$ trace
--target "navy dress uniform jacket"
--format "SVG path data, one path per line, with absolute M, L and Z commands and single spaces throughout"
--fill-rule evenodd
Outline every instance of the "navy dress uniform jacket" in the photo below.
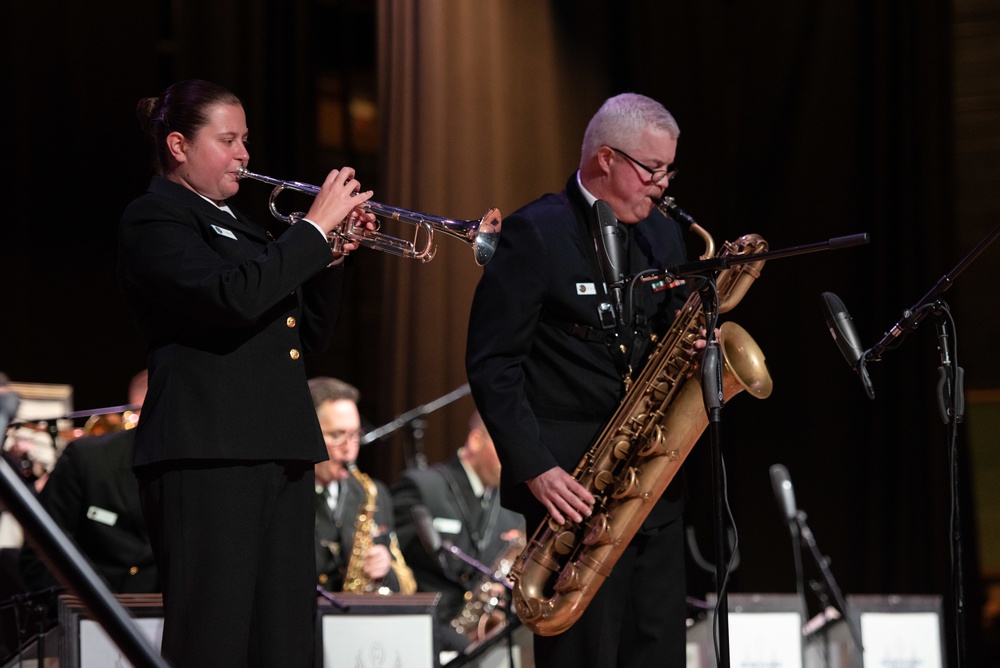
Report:
M 137 433 L 133 465 L 138 466 L 178 459 L 297 460 L 322 461 L 327 455 L 308 387 L 302 356 L 322 349 L 330 340 L 340 307 L 345 268 L 327 268 L 332 258 L 324 237 L 309 223 L 292 225 L 273 241 L 262 227 L 234 210 L 235 217 L 183 186 L 154 176 L 146 194 L 132 202 L 123 213 L 119 233 L 119 281 L 127 304 L 148 347 L 149 387 Z
M 130 466 L 134 429 L 78 439 L 68 444 L 58 460 L 39 496 L 39 501 L 55 522 L 75 543 L 114 593 L 155 593 L 160 591 L 160 583 L 139 500 L 137 480 Z M 48 570 L 30 543 L 25 543 L 20 556 L 21 573 L 26 585 L 33 590 L 58 585 L 57 577 Z
M 546 513 L 524 482 L 558 465 L 571 473 L 625 396 L 622 375 L 627 361 L 617 356 L 619 344 L 626 343 L 635 375 L 653 346 L 647 335 L 636 338 L 605 329 L 599 305 L 610 301 L 604 285 L 592 231 L 592 208 L 587 204 L 574 173 L 561 193 L 544 195 L 505 218 L 498 248 L 478 284 L 470 317 L 466 360 L 468 376 L 474 400 L 496 445 L 502 465 L 501 496 L 505 506 L 525 515 L 530 530 Z M 646 219 L 623 227 L 628 235 L 628 276 L 647 269 L 665 269 L 687 261 L 681 227 L 654 208 Z M 632 313 L 641 313 L 651 332 L 662 334 L 671 325 L 688 291 L 654 283 L 637 283 Z M 646 526 L 658 526 L 681 516 L 680 485 L 674 485 L 663 495 L 646 520 Z

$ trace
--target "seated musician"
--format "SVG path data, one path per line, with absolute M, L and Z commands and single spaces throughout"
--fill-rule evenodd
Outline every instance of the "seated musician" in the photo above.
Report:
M 430 555 L 421 542 L 411 509 L 422 504 L 429 510 L 434 528 L 439 535 L 467 555 L 494 571 L 500 566 L 499 559 L 513 559 L 523 545 L 524 522 L 522 516 L 501 507 L 497 487 L 500 477 L 500 463 L 492 440 L 476 411 L 471 417 L 465 443 L 452 457 L 425 470 L 411 469 L 404 472 L 392 489 L 396 525 L 403 555 L 413 570 L 420 591 L 434 591 L 443 594 L 436 610 L 436 628 L 442 650 L 461 651 L 480 636 L 480 616 L 491 607 L 490 601 L 498 591 L 476 567 L 449 553 Z M 497 617 L 503 608 L 501 604 L 491 613 Z
M 361 395 L 355 387 L 338 379 L 327 377 L 318 377 L 310 380 L 309 385 L 330 459 L 316 464 L 316 546 L 318 583 L 328 591 L 354 591 L 358 593 L 412 593 L 415 588 L 411 574 L 405 563 L 392 554 L 393 509 L 391 497 L 385 485 L 360 473 L 352 474 L 351 469 L 360 448 L 361 424 L 357 403 Z M 377 506 L 373 522 L 359 521 L 359 514 L 371 505 Z M 363 543 L 358 555 L 353 554 L 354 546 Z M 370 482 L 372 489 L 365 489 Z
M 160 581 L 140 506 L 137 482 L 131 467 L 131 455 L 135 432 L 124 423 L 108 420 L 108 431 L 90 430 L 89 435 L 69 443 L 60 456 L 39 496 L 40 503 L 56 523 L 92 563 L 95 570 L 114 593 L 160 593 Z M 50 571 L 28 540 L 20 554 L 21 576 L 29 589 L 38 590 L 58 585 L 57 576 Z M 147 374 L 143 370 L 132 379 L 128 392 L 130 406 L 142 406 L 147 391 Z

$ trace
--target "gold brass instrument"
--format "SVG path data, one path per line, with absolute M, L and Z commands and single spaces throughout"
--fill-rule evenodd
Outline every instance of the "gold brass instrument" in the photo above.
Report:
M 129 430 L 137 427 L 139 413 L 131 410 L 127 410 L 121 413 L 104 413 L 91 416 L 86 422 L 83 428 L 83 435 L 99 435 L 114 431 Z
M 331 232 L 330 245 L 333 252 L 341 252 L 344 241 L 354 241 L 363 246 L 399 256 L 429 262 L 437 251 L 432 241 L 435 231 L 460 239 L 473 247 L 475 260 L 478 265 L 485 265 L 491 258 L 496 248 L 501 228 L 501 215 L 498 209 L 491 207 L 480 220 L 457 220 L 433 216 L 390 206 L 369 200 L 361 205 L 378 218 L 391 219 L 415 226 L 414 237 L 409 241 L 368 229 L 362 225 L 345 224 L 344 229 L 338 229 Z M 283 215 L 276 207 L 276 199 L 285 189 L 314 196 L 319 193 L 321 187 L 294 181 L 284 181 L 251 172 L 242 166 L 237 173 L 238 179 L 249 178 L 275 186 L 269 198 L 269 210 L 274 217 L 288 224 L 295 223 L 306 215 L 300 212 Z
M 660 342 L 604 430 L 579 463 L 573 475 L 597 499 L 591 515 L 580 524 L 568 521 L 560 526 L 549 516 L 539 527 L 512 569 L 514 607 L 524 624 L 536 634 L 547 636 L 564 632 L 579 618 L 708 424 L 699 377 L 694 374 L 702 358 L 695 345 L 705 324 L 699 293 L 693 292 Z M 724 362 L 723 397 L 725 401 L 744 389 L 757 398 L 767 398 L 773 386 L 761 350 L 743 328 L 732 322 L 723 323 L 718 337 Z M 729 311 L 740 301 L 759 274 L 764 260 L 729 267 L 718 274 L 719 313 Z M 746 235 L 731 243 L 726 242 L 719 256 L 756 254 L 767 250 L 767 243 L 757 235 Z
M 377 581 L 372 581 L 363 571 L 365 557 L 374 544 L 375 514 L 377 507 L 377 487 L 370 477 L 360 471 L 352 461 L 346 465 L 352 476 L 361 484 L 365 492 L 365 499 L 360 506 L 356 518 L 353 544 L 342 586 L 343 593 L 369 594 L 370 593 L 387 595 L 393 592 Z M 400 593 L 411 594 L 417 590 L 415 578 L 403 559 L 398 543 L 389 549 L 394 558 L 391 564 L 392 569 L 396 574 L 400 584 Z
M 676 204 L 674 198 L 669 196 L 663 196 L 657 203 L 657 207 L 663 215 L 673 218 L 677 223 L 686 223 L 690 231 L 694 232 L 703 240 L 705 247 L 703 254 L 699 256 L 699 260 L 706 260 L 715 256 L 715 245 L 714 240 L 710 234 Z
M 524 548 L 526 542 L 522 531 L 516 531 L 516 535 L 510 539 L 494 563 L 493 570 L 493 578 L 483 575 L 476 582 L 475 586 L 465 593 L 463 606 L 451 621 L 451 627 L 458 633 L 468 638 L 470 642 L 482 641 L 506 627 L 506 612 L 502 609 L 497 588 L 503 588 L 496 580 L 508 579 L 514 561 Z

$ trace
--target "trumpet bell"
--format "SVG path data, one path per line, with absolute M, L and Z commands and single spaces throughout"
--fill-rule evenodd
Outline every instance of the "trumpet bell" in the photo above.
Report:
M 476 264 L 483 267 L 492 257 L 498 245 L 501 226 L 501 212 L 495 208 L 491 208 L 480 222 L 476 232 L 473 246 Z

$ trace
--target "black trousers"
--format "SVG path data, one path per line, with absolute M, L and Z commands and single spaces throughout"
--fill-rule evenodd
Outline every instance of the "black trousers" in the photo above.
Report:
M 535 635 L 534 640 L 535 665 L 541 668 L 553 668 L 569 666 L 584 668 L 686 668 L 686 587 L 683 519 L 679 518 L 656 529 L 642 531 L 635 536 L 579 620 L 563 634 L 546 637 Z
M 184 460 L 137 468 L 143 512 L 162 579 L 164 602 L 163 656 L 177 667 L 245 668 L 312 667 L 316 657 L 315 634 L 314 476 L 311 462 L 206 461 Z

